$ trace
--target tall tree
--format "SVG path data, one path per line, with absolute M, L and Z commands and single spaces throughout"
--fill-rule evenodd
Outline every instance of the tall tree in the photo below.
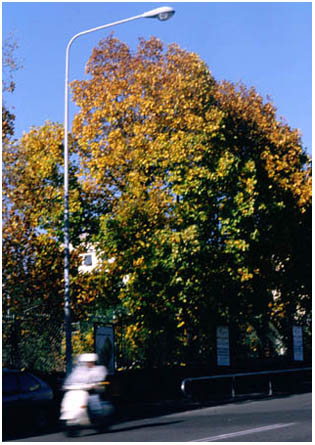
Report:
M 159 343 L 170 345 L 168 359 L 178 348 L 178 341 L 186 345 L 190 356 L 214 345 L 213 330 L 206 327 L 221 319 L 241 325 L 252 322 L 259 332 L 270 317 L 273 304 L 272 291 L 290 283 L 293 269 L 295 274 L 295 294 L 283 292 L 282 298 L 290 301 L 291 315 L 296 312 L 302 289 L 306 300 L 309 295 L 309 286 L 297 268 L 302 254 L 292 247 L 292 238 L 308 238 L 310 229 L 305 216 L 310 213 L 310 166 L 298 133 L 276 119 L 275 107 L 261 98 L 254 90 L 224 82 L 216 83 L 208 69 L 198 56 L 171 44 L 166 50 L 158 39 L 141 40 L 136 53 L 111 36 L 95 49 L 87 66 L 91 79 L 73 83 L 74 98 L 81 110 L 75 119 L 73 130 L 78 142 L 78 151 L 81 161 L 81 173 L 86 179 L 84 187 L 94 190 L 110 204 L 110 212 L 103 216 L 101 230 L 96 240 L 104 258 L 115 257 L 116 261 L 109 267 L 110 273 L 129 278 L 116 295 L 127 309 L 136 328 L 130 331 L 147 355 L 160 359 L 156 353 Z M 285 269 L 286 273 L 278 274 L 279 269 Z
M 196 55 L 173 45 L 166 47 L 157 39 L 141 40 L 135 52 L 111 35 L 95 49 L 87 65 L 88 79 L 72 83 L 74 99 L 80 108 L 73 125 L 70 182 L 71 240 L 75 247 L 81 246 L 80 235 L 87 234 L 86 241 L 95 243 L 101 266 L 90 275 L 77 274 L 75 258 L 73 264 L 74 309 L 81 314 L 92 309 L 108 313 L 118 307 L 125 326 L 125 348 L 132 360 L 152 365 L 207 360 L 215 350 L 215 328 L 218 323 L 230 323 L 237 334 L 238 348 L 246 347 L 246 332 L 255 333 L 263 348 L 269 342 L 270 322 L 285 336 L 290 322 L 303 317 L 310 307 L 310 259 L 311 167 L 298 132 L 276 118 L 276 109 L 269 100 L 265 102 L 253 88 L 215 81 L 205 63 Z M 62 127 L 57 124 L 47 123 L 39 128 L 34 128 L 3 153 L 6 165 L 5 192 L 9 203 L 10 227 L 6 240 L 12 241 L 15 222 L 19 217 L 27 229 L 30 258 L 37 258 L 37 263 L 46 268 L 52 257 L 47 255 L 51 241 L 60 246 L 62 231 Z

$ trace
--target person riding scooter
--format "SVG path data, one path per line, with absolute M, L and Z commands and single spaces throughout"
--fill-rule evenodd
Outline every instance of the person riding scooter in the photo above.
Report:
M 106 367 L 102 366 L 96 364 L 98 357 L 96 353 L 86 353 L 80 355 L 78 359 L 77 365 L 70 374 L 64 381 L 63 388 L 66 392 L 61 405 L 61 413 L 60 420 L 64 421 L 68 430 L 74 432 L 76 428 L 83 427 L 95 426 L 102 428 L 106 426 L 113 411 L 111 403 L 104 403 L 100 398 L 99 394 L 104 387 L 99 384 L 105 380 L 107 373 Z

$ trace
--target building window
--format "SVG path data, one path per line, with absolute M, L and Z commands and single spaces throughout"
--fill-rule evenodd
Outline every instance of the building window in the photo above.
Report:
M 92 255 L 85 255 L 84 258 L 84 262 L 83 262 L 85 266 L 92 266 Z

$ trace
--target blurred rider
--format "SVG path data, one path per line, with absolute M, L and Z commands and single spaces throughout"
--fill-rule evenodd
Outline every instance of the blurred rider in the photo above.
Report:
M 78 359 L 77 365 L 66 379 L 64 384 L 67 385 L 83 383 L 90 384 L 97 383 L 106 379 L 107 374 L 107 370 L 105 366 L 96 365 L 98 359 L 98 355 L 94 353 L 84 353 L 79 356 Z
M 105 380 L 107 375 L 107 371 L 106 366 L 96 365 L 98 359 L 98 355 L 94 353 L 84 353 L 79 356 L 78 359 L 77 365 L 66 379 L 63 386 L 82 384 L 88 384 L 93 385 Z M 103 407 L 98 392 L 93 392 L 89 394 L 88 402 L 88 406 L 91 413 L 95 417 L 103 415 Z

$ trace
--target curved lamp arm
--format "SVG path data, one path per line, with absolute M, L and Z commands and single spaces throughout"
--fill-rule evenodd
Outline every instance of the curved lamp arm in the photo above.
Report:
M 65 323 L 66 345 L 66 369 L 67 375 L 71 372 L 72 366 L 72 353 L 71 330 L 70 292 L 70 251 L 69 228 L 69 161 L 68 138 L 68 115 L 69 89 L 68 85 L 69 69 L 69 58 L 70 48 L 73 42 L 79 37 L 92 32 L 111 27 L 138 19 L 143 18 L 156 18 L 162 21 L 168 20 L 175 12 L 173 8 L 169 7 L 161 7 L 136 16 L 117 21 L 80 32 L 72 37 L 69 41 L 66 50 L 65 73 L 65 103 L 64 126 L 64 305 Z

